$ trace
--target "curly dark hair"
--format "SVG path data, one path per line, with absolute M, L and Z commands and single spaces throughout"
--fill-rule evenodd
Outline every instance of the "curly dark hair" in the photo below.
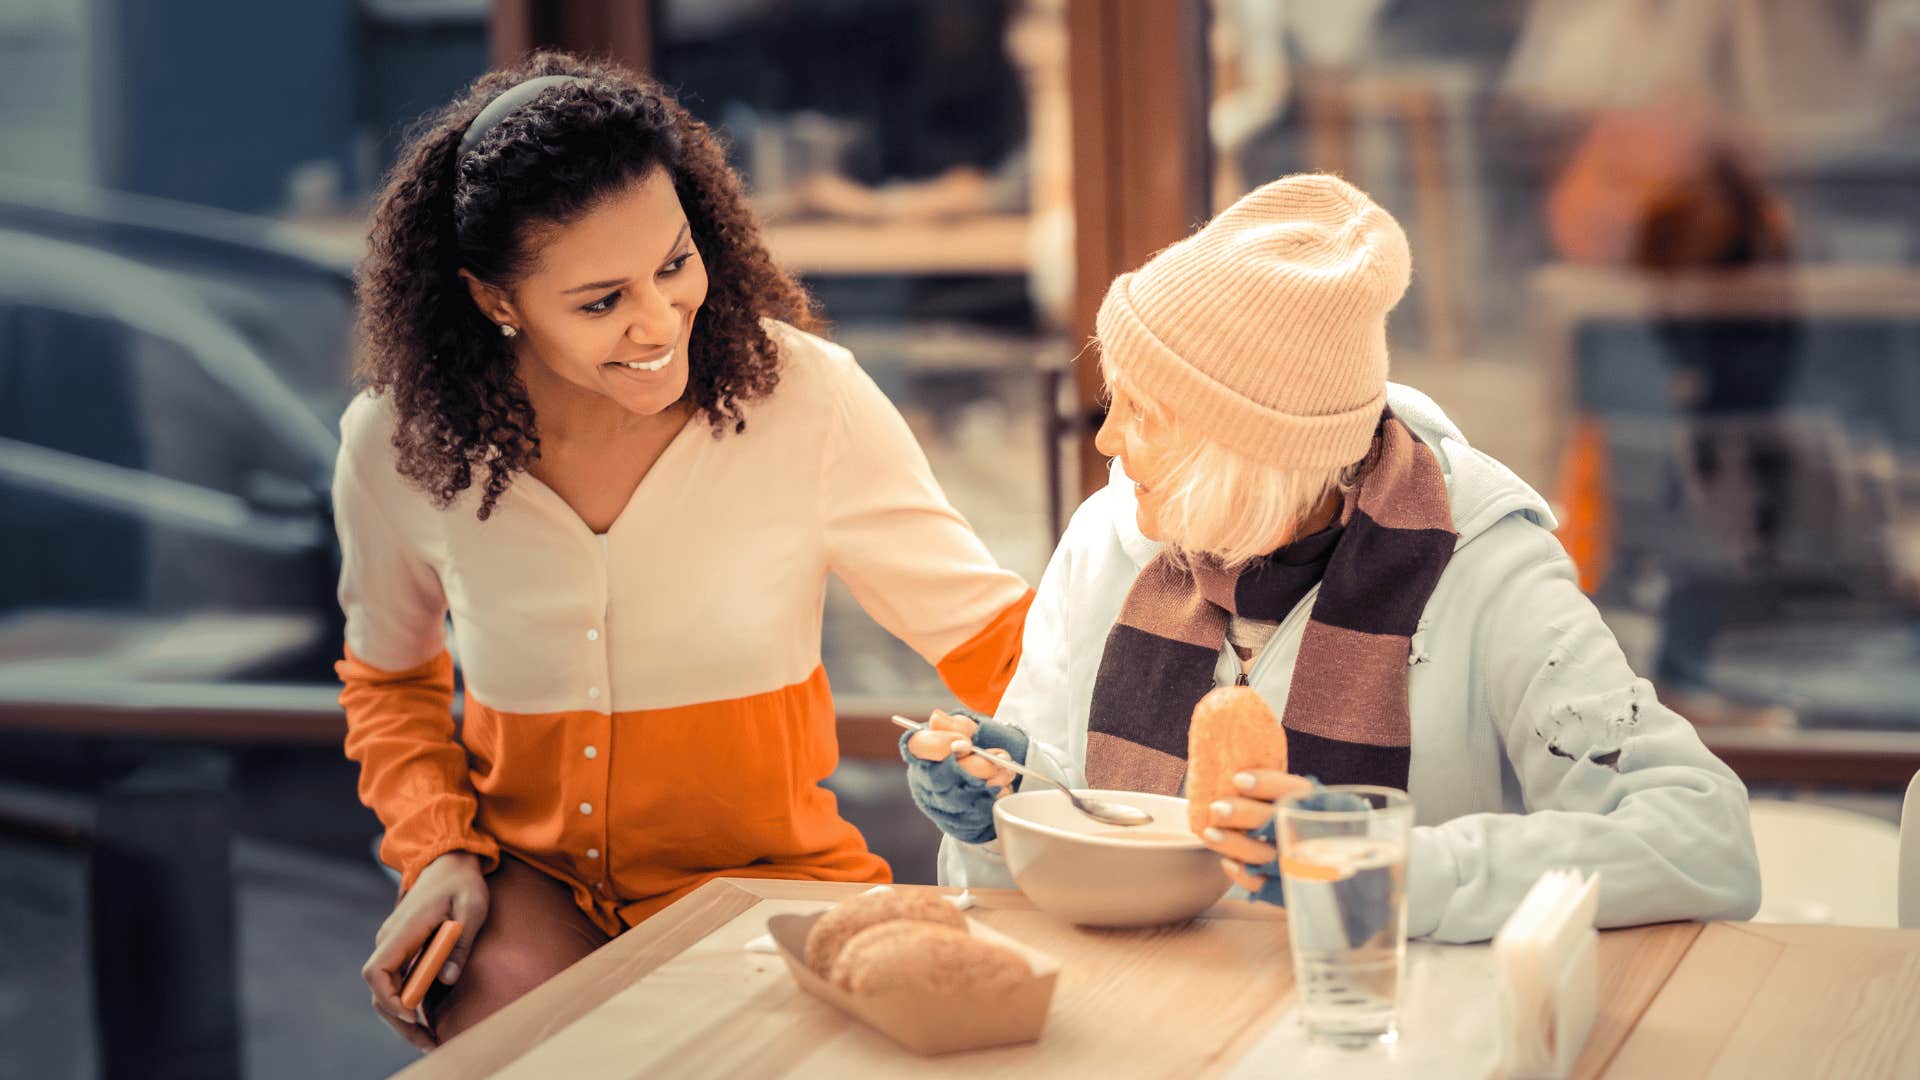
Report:
M 670 175 L 711 282 L 691 339 L 687 400 L 719 436 L 746 428 L 741 405 L 769 395 L 778 383 L 778 349 L 760 321 L 769 316 L 812 331 L 820 325 L 812 299 L 767 254 L 738 176 L 728 167 L 720 138 L 652 80 L 612 64 L 542 50 L 514 67 L 489 73 L 412 131 L 376 202 L 367 257 L 359 267 L 359 382 L 377 394 L 390 394 L 399 419 L 393 439 L 399 472 L 445 507 L 473 484 L 476 467 L 486 472 L 477 515 L 487 520 L 503 491 L 541 454 L 537 419 L 516 369 L 513 349 L 475 304 L 457 272 L 464 268 L 486 283 L 508 288 L 533 266 L 541 230 L 572 221 L 604 199 L 663 168 Z M 463 156 L 458 149 L 470 121 L 498 94 L 527 79 L 547 75 L 578 76 L 584 81 L 551 86 L 503 119 Z

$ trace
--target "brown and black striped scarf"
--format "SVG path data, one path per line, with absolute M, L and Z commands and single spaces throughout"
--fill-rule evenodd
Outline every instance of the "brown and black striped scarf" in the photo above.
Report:
M 1454 551 L 1456 536 L 1439 459 L 1388 412 L 1384 416 L 1355 489 L 1347 494 L 1338 521 L 1233 574 L 1194 558 L 1184 565 L 1163 553 L 1140 572 L 1107 639 L 1092 697 L 1086 768 L 1089 787 L 1179 794 L 1184 780 L 1191 709 L 1214 685 L 1214 673 L 1232 616 L 1280 621 L 1320 582 L 1299 652 L 1282 721 L 1288 741 L 1288 771 L 1328 783 L 1368 783 L 1406 789 L 1410 757 L 1408 682 L 1411 641 L 1422 613 Z

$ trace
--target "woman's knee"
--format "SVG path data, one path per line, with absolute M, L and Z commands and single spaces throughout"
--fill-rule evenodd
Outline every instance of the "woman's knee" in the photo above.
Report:
M 478 974 L 487 985 L 499 987 L 517 997 L 539 986 L 568 967 L 583 955 L 574 941 L 561 937 L 546 940 L 526 939 L 498 941 L 489 949 L 478 939 L 468 965 L 468 972 Z
M 442 1041 L 463 1031 L 534 990 L 581 957 L 571 942 L 505 938 L 490 941 L 483 929 L 464 968 L 435 1013 L 434 1034 Z
M 491 910 L 457 979 L 433 1010 L 435 1037 L 445 1041 L 533 990 L 609 940 L 574 904 L 566 885 L 509 856 L 489 878 Z

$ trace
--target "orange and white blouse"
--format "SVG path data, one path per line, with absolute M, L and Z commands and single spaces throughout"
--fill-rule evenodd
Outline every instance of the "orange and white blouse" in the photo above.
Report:
M 578 905 L 609 934 L 635 924 L 716 875 L 884 882 L 890 873 L 820 784 L 838 764 L 834 708 L 819 655 L 826 574 L 837 573 L 872 617 L 926 658 L 963 702 L 991 711 L 1015 669 L 1030 589 L 998 565 L 943 494 L 903 419 L 846 350 L 781 323 L 768 326 L 783 349 L 782 381 L 769 397 L 746 407 L 746 432 L 717 438 L 698 415 L 670 443 L 606 535 L 596 535 L 552 489 L 522 473 L 482 523 L 471 491 L 444 510 L 403 480 L 393 464 L 391 403 L 364 394 L 347 409 L 333 495 L 343 557 L 339 596 L 346 615 L 346 657 L 338 666 L 348 727 L 346 754 L 361 764 L 360 795 L 387 827 L 381 855 L 410 886 L 427 863 L 449 850 L 476 852 L 489 870 L 504 850 L 570 885 Z M 464 680 L 464 720 L 456 733 L 447 615 Z

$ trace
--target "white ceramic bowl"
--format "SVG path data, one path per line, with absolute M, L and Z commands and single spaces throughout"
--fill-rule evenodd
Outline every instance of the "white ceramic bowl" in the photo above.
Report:
M 1022 892 L 1040 909 L 1083 926 L 1138 927 L 1178 922 L 1193 917 L 1217 902 L 1231 885 L 1216 854 L 1205 848 L 1188 829 L 1186 799 L 1135 792 L 1095 790 L 1078 793 L 1133 805 L 1153 814 L 1154 823 L 1131 830 L 1104 825 L 1075 811 L 1061 791 L 1050 788 L 1014 793 L 994 803 L 996 828 L 1012 875 Z M 1158 833 L 1166 842 L 1121 838 L 1118 833 Z

